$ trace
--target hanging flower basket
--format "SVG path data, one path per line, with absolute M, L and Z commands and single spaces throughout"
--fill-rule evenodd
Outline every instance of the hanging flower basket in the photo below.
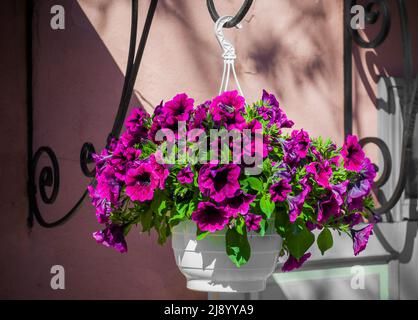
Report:
M 207 291 L 244 292 L 264 290 L 266 279 L 275 271 L 278 255 L 289 255 L 282 271 L 289 271 L 299 267 L 310 257 L 309 250 L 316 240 L 312 230 L 320 229 L 316 242 L 322 254 L 334 244 L 330 230 L 336 230 L 353 238 L 355 255 L 365 248 L 374 225 L 359 226 L 367 220 L 366 210 L 374 206 L 370 193 L 376 170 L 359 145 L 356 136 L 349 136 L 343 147 L 339 149 L 331 140 L 313 139 L 304 129 L 287 132 L 295 124 L 288 119 L 274 96 L 264 91 L 261 100 L 249 105 L 237 91 L 228 91 L 198 106 L 185 94 L 177 95 L 171 100 L 157 106 L 152 117 L 140 109 L 133 110 L 126 122 L 126 130 L 118 140 L 113 140 L 101 154 L 93 156 L 96 162 L 96 183 L 88 188 L 99 220 L 106 228 L 93 234 L 98 242 L 122 252 L 128 251 L 125 237 L 133 226 L 140 225 L 143 232 L 156 231 L 160 245 L 171 235 L 176 262 L 186 278 L 190 289 Z
M 279 254 L 289 256 L 281 270 L 290 271 L 300 267 L 312 254 L 308 251 L 315 242 L 314 229 L 320 230 L 316 242 L 323 255 L 333 244 L 332 230 L 347 234 L 353 239 L 355 256 L 364 249 L 374 224 L 359 225 L 366 223 L 367 213 L 374 205 L 370 194 L 376 170 L 366 157 L 355 136 L 349 136 L 341 149 L 330 140 L 314 139 L 303 129 L 290 131 L 294 124 L 281 109 L 275 96 L 264 91 L 260 100 L 250 104 L 245 101 L 235 71 L 235 48 L 223 37 L 222 26 L 233 18 L 225 15 L 215 23 L 215 34 L 223 50 L 224 68 L 220 94 L 212 99 L 198 105 L 184 93 L 156 107 L 152 116 L 140 109 L 134 109 L 126 121 L 126 130 L 118 140 L 112 140 L 100 155 L 95 155 L 96 167 L 96 182 L 88 188 L 99 222 L 105 224 L 104 229 L 93 234 L 96 241 L 121 252 L 127 252 L 126 236 L 133 226 L 139 225 L 144 233 L 153 230 L 158 234 L 158 241 L 161 245 L 172 235 L 172 244 L 177 265 L 186 278 L 188 288 L 201 291 L 248 292 L 265 290 L 267 278 L 275 271 Z M 239 91 L 227 91 L 230 73 L 234 76 Z

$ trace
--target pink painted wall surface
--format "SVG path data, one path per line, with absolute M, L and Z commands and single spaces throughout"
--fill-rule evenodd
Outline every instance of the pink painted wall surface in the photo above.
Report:
M 44 229 L 36 225 L 31 232 L 26 227 L 27 202 L 26 193 L 26 140 L 24 40 L 24 1 L 5 0 L 0 5 L 2 40 L 0 44 L 1 124 L 2 149 L 0 175 L 1 183 L 0 282 L 0 298 L 105 299 L 204 299 L 207 295 L 185 290 L 185 280 L 176 267 L 169 243 L 163 247 L 156 244 L 155 236 L 132 231 L 128 238 L 129 254 L 123 255 L 96 244 L 90 234 L 100 226 L 95 222 L 94 210 L 86 200 L 80 211 L 66 224 L 54 229 Z M 35 149 L 42 145 L 51 146 L 59 157 L 61 176 L 61 188 L 56 204 L 41 207 L 47 220 L 59 217 L 75 203 L 89 182 L 81 173 L 78 159 L 81 145 L 88 140 L 101 149 L 112 126 L 120 96 L 128 49 L 130 21 L 130 0 L 112 0 L 42 0 L 36 1 L 34 29 L 34 97 Z M 315 135 L 330 136 L 341 144 L 343 136 L 343 78 L 342 1 L 328 0 L 316 1 L 296 0 L 257 0 L 243 22 L 243 28 L 225 31 L 238 50 L 237 70 L 246 98 L 252 101 L 259 98 L 263 88 L 276 93 L 283 107 L 299 129 L 303 128 Z M 162 100 L 184 91 L 203 102 L 217 93 L 222 69 L 221 52 L 213 34 L 213 26 L 204 1 L 185 1 L 163 0 L 159 4 L 130 105 L 143 105 L 149 112 Z M 363 135 L 374 134 L 373 104 L 359 81 L 355 70 L 355 103 L 365 109 L 357 112 L 356 129 Z M 55 4 L 62 4 L 66 11 L 66 30 L 55 31 L 50 28 L 50 7 Z M 50 289 L 50 267 L 57 264 L 64 265 L 66 273 L 66 290 Z M 219 13 L 235 13 L 242 1 L 216 1 Z M 140 9 L 141 29 L 148 2 L 141 0 Z M 399 70 L 399 65 L 394 63 L 393 70 Z M 383 51 L 392 56 L 387 46 Z

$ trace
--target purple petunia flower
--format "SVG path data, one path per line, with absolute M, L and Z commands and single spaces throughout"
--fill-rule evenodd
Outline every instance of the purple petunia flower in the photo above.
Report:
M 194 174 L 190 167 L 189 166 L 181 170 L 180 171 L 177 175 L 177 178 L 181 184 L 189 184 L 193 182 L 194 178 Z
M 121 187 L 115 176 L 115 170 L 110 166 L 106 166 L 102 171 L 96 178 L 97 182 L 96 189 L 97 194 L 103 199 L 105 199 L 114 205 L 117 205 L 119 201 L 119 196 Z
M 341 213 L 341 206 L 340 206 L 336 197 L 332 192 L 331 195 L 326 199 L 319 202 L 319 207 L 318 212 L 317 221 L 321 223 L 325 223 L 332 217 L 338 217 Z
M 322 162 L 315 162 L 311 163 L 307 166 L 306 167 L 306 172 L 313 175 L 313 176 L 315 180 L 318 184 L 319 185 L 325 188 L 326 188 L 330 187 L 329 180 L 332 176 L 332 169 L 328 161 L 326 160 Z
M 107 247 L 112 247 L 121 253 L 127 252 L 127 244 L 123 232 L 123 227 L 115 224 L 111 224 L 103 230 L 93 233 L 93 236 L 97 243 L 101 243 Z
M 192 114 L 192 120 L 189 126 L 189 129 L 204 129 L 204 124 L 207 118 L 207 117 L 209 110 L 209 106 L 211 105 L 211 101 L 206 101 L 206 102 L 196 107 Z
M 262 99 L 264 105 L 257 109 L 258 114 L 265 120 L 269 120 L 268 128 L 275 124 L 276 124 L 278 128 L 293 128 L 294 122 L 288 119 L 286 115 L 283 110 L 279 106 L 279 102 L 273 94 L 269 94 L 266 90 L 263 90 Z
M 210 111 L 212 115 L 215 125 L 219 127 L 223 125 L 229 130 L 235 129 L 240 130 L 245 126 L 246 122 L 241 113 L 244 109 L 245 103 L 245 99 L 241 96 L 238 95 L 238 91 L 234 90 L 235 91 L 229 91 L 222 93 L 219 97 L 214 98 L 210 106 Z
M 145 125 L 146 120 L 150 117 L 148 113 L 140 108 L 135 108 L 137 109 L 133 109 L 131 113 L 127 118 L 125 122 L 125 125 L 128 131 L 132 134 L 138 135 L 144 138 L 147 136 L 147 129 Z
M 306 253 L 299 259 L 294 258 L 292 255 L 289 255 L 288 260 L 283 264 L 282 269 L 283 272 L 289 272 L 295 269 L 297 269 L 301 267 L 311 256 L 311 253 Z
M 233 197 L 225 199 L 222 203 L 222 204 L 225 208 L 232 216 L 237 217 L 238 214 L 245 215 L 249 212 L 250 205 L 254 200 L 256 197 L 255 195 L 245 194 L 242 190 L 238 190 Z
M 364 219 L 360 212 L 359 214 L 358 212 L 345 217 L 344 218 L 343 220 L 345 224 L 348 224 L 350 228 L 351 228 L 365 221 L 364 220 Z
M 100 195 L 92 185 L 88 185 L 87 189 L 93 205 L 95 206 L 96 210 L 96 217 L 99 223 L 106 223 L 109 221 L 109 217 L 112 210 L 112 203 L 105 198 L 102 198 Z
M 306 158 L 309 146 L 310 146 L 310 139 L 308 133 L 302 129 L 299 131 L 294 130 L 291 135 L 291 138 L 285 141 L 284 145 L 285 155 L 284 160 L 288 165 L 295 166 L 302 159 Z
M 302 187 L 302 192 L 296 196 L 288 196 L 287 200 L 289 205 L 289 217 L 291 223 L 295 222 L 298 217 L 301 213 L 303 208 L 304 203 L 310 192 L 312 187 L 307 183 L 307 179 L 305 176 L 300 182 L 300 183 Z
M 269 190 L 271 196 L 271 200 L 274 202 L 282 202 L 286 200 L 287 199 L 287 195 L 292 191 L 292 188 L 290 184 L 289 185 L 289 180 L 285 179 L 281 179 L 281 180 L 272 185 Z
M 198 227 L 201 231 L 205 231 L 214 232 L 218 230 L 221 230 L 229 223 L 230 213 L 222 207 L 216 205 L 210 202 L 200 202 L 196 211 L 193 212 L 191 217 L 193 221 L 197 223 Z
M 369 237 L 372 233 L 374 225 L 370 224 L 364 228 L 360 230 L 351 230 L 353 239 L 353 245 L 354 255 L 358 256 L 357 255 L 366 248 L 369 238 Z
M 258 231 L 260 228 L 260 224 L 262 220 L 263 219 L 261 215 L 253 214 L 250 213 L 245 216 L 245 221 L 247 229 L 247 231 Z
M 344 200 L 346 196 L 347 191 L 347 187 L 349 183 L 349 180 L 347 180 L 335 185 L 331 185 L 331 190 L 337 201 L 338 205 L 342 206 L 344 202 Z
M 214 200 L 218 202 L 224 201 L 226 198 L 230 198 L 235 195 L 236 191 L 240 189 L 240 185 L 238 179 L 240 172 L 240 167 L 235 164 L 231 164 L 223 165 L 218 168 L 217 169 L 217 165 L 211 164 L 204 164 L 200 170 L 199 175 L 198 182 L 200 191 L 206 196 L 210 196 Z
M 138 201 L 142 202 L 153 199 L 155 189 L 158 188 L 160 181 L 159 177 L 155 171 L 154 167 L 151 163 L 145 162 L 141 162 L 135 167 L 128 170 L 125 181 L 126 181 L 126 193 L 132 201 Z
M 194 100 L 188 97 L 184 92 L 183 94 L 179 94 L 175 96 L 171 101 L 166 102 L 163 108 L 162 113 L 171 118 L 176 122 L 181 121 L 188 121 L 194 105 Z
M 360 145 L 356 136 L 349 135 L 341 150 L 341 154 L 344 160 L 344 168 L 352 171 L 359 172 L 361 169 L 365 158 L 365 154 Z
M 371 184 L 369 180 L 365 179 L 357 182 L 354 185 L 350 186 L 347 195 L 347 199 L 348 207 L 350 211 L 355 210 L 362 210 L 363 208 L 363 201 L 366 196 L 370 193 L 371 189 Z

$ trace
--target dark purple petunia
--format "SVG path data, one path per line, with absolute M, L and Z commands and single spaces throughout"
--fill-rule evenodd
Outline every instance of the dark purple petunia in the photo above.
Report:
M 276 124 L 278 128 L 293 128 L 294 122 L 288 119 L 286 115 L 283 110 L 279 106 L 279 102 L 273 94 L 269 94 L 266 90 L 263 90 L 262 99 L 263 105 L 257 109 L 258 114 L 265 120 L 269 120 L 268 128 L 275 124 Z
M 311 256 L 311 253 L 306 253 L 299 259 L 294 258 L 292 255 L 289 255 L 289 257 L 287 261 L 283 264 L 282 269 L 283 272 L 289 272 L 295 269 L 297 269 L 301 267 Z
M 306 199 L 311 191 L 312 187 L 307 183 L 307 179 L 305 176 L 300 182 L 300 183 L 302 187 L 302 191 L 296 196 L 288 196 L 287 199 L 289 207 L 289 216 L 290 222 L 294 223 L 301 213 Z
M 348 224 L 350 228 L 351 228 L 365 221 L 364 220 L 364 219 L 360 212 L 359 214 L 358 212 L 345 217 L 344 218 L 343 220 L 345 224 Z
M 93 236 L 97 243 L 101 243 L 107 247 L 111 247 L 122 253 L 127 252 L 127 244 L 123 232 L 123 227 L 118 225 L 111 224 L 103 230 L 93 233 Z
M 292 188 L 290 184 L 289 185 L 289 180 L 285 179 L 281 179 L 270 187 L 269 191 L 271 196 L 271 200 L 274 202 L 283 202 L 287 199 L 287 195 L 292 191 Z
M 106 166 L 102 171 L 96 178 L 97 182 L 96 189 L 96 193 L 103 199 L 105 199 L 110 202 L 114 205 L 117 206 L 119 202 L 119 198 L 121 187 L 115 175 L 115 170 L 110 166 Z
M 147 112 L 139 108 L 137 108 L 132 110 L 131 114 L 128 116 L 126 122 L 125 120 L 125 125 L 127 129 L 130 133 L 138 135 L 144 138 L 147 136 L 147 129 L 145 125 L 147 120 L 150 116 Z
M 126 172 L 128 168 L 134 165 L 134 161 L 139 159 L 142 150 L 131 147 L 126 147 L 120 143 L 113 153 L 109 160 L 109 164 L 113 167 L 115 171 L 115 175 L 119 180 L 124 181 L 125 179 Z
M 361 147 L 356 136 L 349 135 L 346 140 L 341 150 L 341 154 L 344 160 L 344 168 L 353 171 L 358 172 L 361 170 L 365 156 L 364 152 Z
M 336 197 L 332 192 L 331 195 L 327 198 L 319 202 L 319 207 L 318 212 L 317 221 L 321 223 L 327 223 L 328 220 L 332 217 L 336 218 L 340 216 L 341 212 L 341 206 L 340 206 Z
M 101 197 L 100 195 L 93 186 L 89 185 L 87 189 L 93 205 L 95 206 L 96 210 L 96 217 L 99 223 L 106 223 L 109 221 L 109 217 L 112 210 L 112 203 L 106 199 Z
M 363 208 L 363 201 L 366 196 L 370 193 L 371 189 L 371 184 L 369 180 L 365 179 L 357 182 L 353 185 L 349 187 L 349 190 L 347 194 L 347 201 L 348 207 L 350 211 L 355 210 L 362 210 Z
M 213 164 L 204 164 L 200 170 L 198 180 L 199 188 L 203 195 L 210 196 L 214 200 L 218 202 L 223 202 L 226 198 L 230 198 L 235 195 L 236 191 L 240 189 L 240 185 L 238 180 L 240 173 L 240 167 L 234 164 L 221 165 L 218 169 L 218 166 Z
M 240 130 L 245 126 L 246 122 L 241 113 L 244 109 L 245 103 L 245 99 L 241 96 L 239 96 L 238 91 L 234 90 L 235 91 L 229 91 L 222 93 L 219 97 L 214 98 L 210 106 L 210 110 L 214 122 L 217 127 L 224 126 L 229 130 L 235 129 Z
M 192 113 L 192 120 L 189 126 L 189 129 L 205 129 L 204 125 L 208 115 L 209 109 L 210 104 L 211 106 L 211 101 L 206 101 L 206 102 L 196 107 L 196 108 Z
M 181 170 L 180 170 L 177 176 L 178 181 L 182 184 L 189 184 L 193 182 L 194 178 L 194 174 L 190 167 L 189 166 L 185 168 Z
M 353 239 L 353 245 L 354 255 L 358 256 L 357 255 L 366 248 L 369 238 L 369 237 L 372 233 L 374 225 L 373 224 L 369 224 L 364 228 L 360 230 L 351 230 Z
M 344 204 L 347 192 L 347 188 L 349 183 L 349 180 L 347 180 L 335 185 L 331 185 L 330 188 L 333 194 L 336 199 L 338 204 L 341 206 Z
M 247 231 L 258 231 L 260 228 L 260 224 L 262 220 L 263 219 L 261 215 L 253 214 L 250 213 L 245 216 L 245 221 L 247 229 Z
M 227 210 L 210 202 L 200 202 L 196 211 L 193 212 L 191 217 L 193 221 L 197 223 L 199 230 L 204 231 L 214 232 L 218 230 L 222 230 L 229 222 L 230 215 Z
M 293 131 L 290 138 L 284 144 L 284 149 L 285 153 L 284 162 L 291 166 L 294 166 L 299 163 L 300 160 L 306 158 L 307 154 L 310 144 L 310 139 L 308 133 L 302 129 L 299 131 Z
M 233 197 L 225 199 L 222 203 L 222 204 L 225 208 L 232 216 L 237 217 L 238 214 L 245 215 L 249 212 L 250 205 L 254 200 L 256 197 L 255 195 L 245 194 L 242 190 L 238 190 Z
M 155 171 L 153 165 L 147 162 L 141 162 L 135 167 L 128 170 L 126 176 L 126 193 L 132 201 L 138 201 L 142 202 L 153 199 L 155 189 L 158 188 L 160 180 L 159 177 Z

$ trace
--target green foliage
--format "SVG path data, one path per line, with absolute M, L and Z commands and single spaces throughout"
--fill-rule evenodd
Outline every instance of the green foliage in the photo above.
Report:
M 250 245 L 248 241 L 247 235 L 246 228 L 242 228 L 243 235 L 238 231 L 236 227 L 227 229 L 225 240 L 226 240 L 226 252 L 231 261 L 235 264 L 238 268 L 245 264 L 249 261 L 251 254 L 251 250 Z
M 328 249 L 332 248 L 333 244 L 333 238 L 331 233 L 329 229 L 328 228 L 324 228 L 319 235 L 317 239 L 317 243 L 318 247 L 320 249 L 322 256 Z
M 306 225 L 298 221 L 291 225 L 291 226 L 286 232 L 286 236 L 287 246 L 290 252 L 294 258 L 299 259 L 303 256 L 312 245 L 314 243 L 315 239 L 314 235 L 307 229 Z

